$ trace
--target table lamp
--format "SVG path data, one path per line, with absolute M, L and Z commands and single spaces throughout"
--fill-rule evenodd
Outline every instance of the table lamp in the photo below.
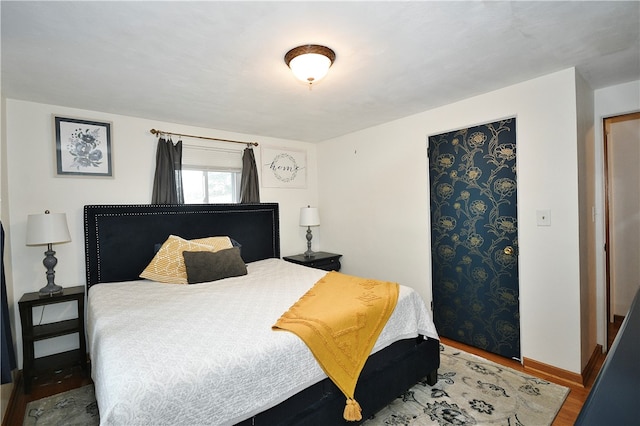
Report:
M 320 224 L 318 209 L 309 206 L 301 208 L 300 213 L 300 226 L 307 226 L 308 228 L 306 232 L 307 246 L 307 250 L 304 254 L 304 257 L 308 258 L 313 257 L 315 253 L 311 250 L 311 246 L 312 236 L 311 226 L 319 226 Z
M 28 215 L 27 224 L 27 237 L 26 245 L 47 245 L 47 249 L 43 263 L 46 269 L 47 285 L 39 290 L 40 296 L 51 296 L 61 293 L 64 288 L 54 283 L 55 274 L 54 269 L 57 263 L 55 253 L 52 249 L 52 244 L 72 241 L 71 240 L 65 213 L 50 213 L 47 209 L 44 214 L 36 214 Z

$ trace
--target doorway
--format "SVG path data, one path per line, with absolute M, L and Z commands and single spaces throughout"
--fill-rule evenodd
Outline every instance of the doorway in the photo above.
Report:
M 604 139 L 605 219 L 606 277 L 606 302 L 607 324 L 619 322 L 626 314 L 640 283 L 640 209 L 640 147 L 640 112 L 604 118 Z M 606 327 L 607 333 L 611 327 Z M 608 335 L 606 341 L 610 340 Z
M 520 338 L 518 260 L 516 153 L 516 118 L 504 120 L 429 137 L 428 154 L 429 158 L 433 305 L 434 321 L 439 335 L 507 357 L 520 359 Z

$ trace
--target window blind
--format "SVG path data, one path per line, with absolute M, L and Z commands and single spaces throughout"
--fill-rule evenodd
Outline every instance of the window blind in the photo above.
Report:
M 221 171 L 238 171 L 242 170 L 242 150 L 236 150 L 213 147 L 208 147 L 193 145 L 183 145 L 182 162 L 183 168 L 192 169 L 194 168 L 202 170 L 207 169 Z

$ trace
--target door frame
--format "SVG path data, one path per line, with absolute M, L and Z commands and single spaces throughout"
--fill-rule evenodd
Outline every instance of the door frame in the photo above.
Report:
M 611 212 L 610 203 L 613 184 L 609 176 L 609 158 L 610 156 L 609 151 L 610 147 L 609 136 L 611 124 L 631 120 L 640 119 L 640 112 L 632 112 L 603 118 L 603 175 L 604 197 L 604 224 L 605 244 L 604 248 L 605 254 L 605 313 L 606 325 L 604 331 L 605 335 L 604 342 L 604 348 L 608 351 L 609 333 L 609 329 L 608 325 L 613 322 L 611 315 L 611 259 L 610 230 L 616 224 L 613 224 L 610 216 Z

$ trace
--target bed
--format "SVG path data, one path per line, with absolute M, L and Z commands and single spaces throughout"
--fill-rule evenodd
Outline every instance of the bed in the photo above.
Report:
M 255 204 L 203 205 L 93 205 L 84 207 L 85 249 L 88 296 L 88 339 L 97 400 L 102 424 L 169 424 L 328 425 L 355 424 L 342 418 L 346 398 L 324 373 L 300 339 L 291 333 L 274 331 L 269 328 L 278 317 L 326 272 L 280 260 L 279 207 L 276 203 Z M 401 286 L 397 307 L 382 332 L 359 378 L 354 398 L 361 404 L 363 422 L 425 376 L 429 384 L 435 384 L 439 365 L 439 343 L 433 324 L 421 298 L 410 288 Z M 164 284 L 138 278 L 159 247 L 172 234 L 188 240 L 213 236 L 228 236 L 237 245 L 247 266 L 248 275 L 192 285 Z

